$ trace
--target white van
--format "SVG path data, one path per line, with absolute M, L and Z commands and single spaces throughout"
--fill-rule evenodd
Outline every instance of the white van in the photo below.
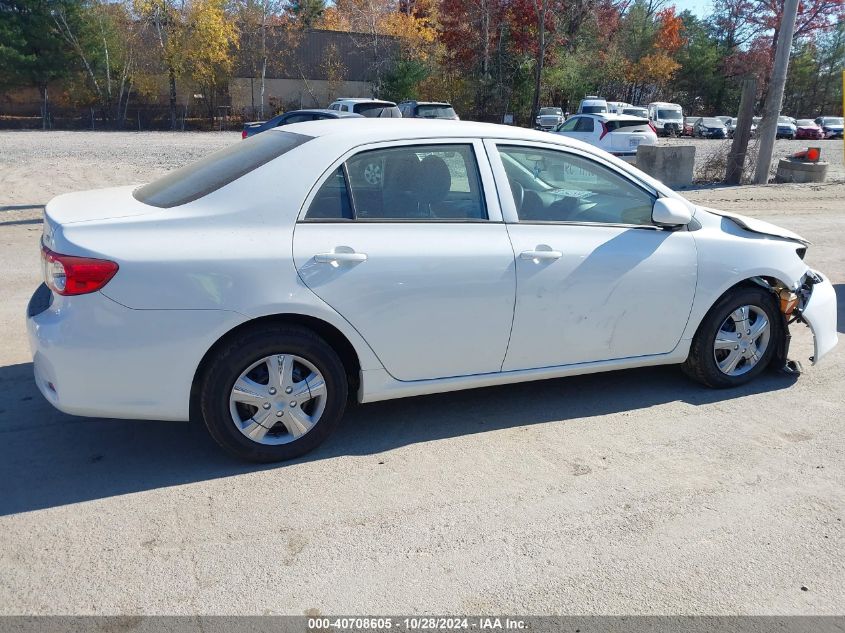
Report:
M 623 114 L 625 108 L 629 108 L 634 107 L 630 104 L 625 102 L 611 102 L 607 102 L 608 108 L 609 113 L 614 114 Z
M 577 113 L 580 114 L 601 114 L 608 113 L 608 105 L 605 99 L 595 96 L 587 96 L 581 100 Z
M 648 115 L 659 136 L 680 136 L 683 131 L 683 112 L 682 108 L 679 104 L 664 102 L 653 102 L 648 105 Z

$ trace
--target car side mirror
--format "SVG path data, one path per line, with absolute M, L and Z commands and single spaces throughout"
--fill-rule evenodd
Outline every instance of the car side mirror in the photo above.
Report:
M 674 198 L 663 197 L 657 199 L 653 205 L 652 216 L 652 221 L 659 226 L 672 227 L 690 224 L 692 218 L 692 214 L 688 206 L 685 202 Z

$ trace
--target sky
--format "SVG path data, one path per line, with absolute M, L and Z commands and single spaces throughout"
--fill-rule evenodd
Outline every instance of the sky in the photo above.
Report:
M 688 9 L 698 17 L 707 17 L 712 11 L 712 4 L 711 0 L 670 0 L 667 4 L 674 4 L 677 8 L 678 13 Z

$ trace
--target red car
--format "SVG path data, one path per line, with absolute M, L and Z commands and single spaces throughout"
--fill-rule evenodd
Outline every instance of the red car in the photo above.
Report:
M 812 120 L 806 119 L 801 119 L 796 122 L 796 128 L 795 139 L 818 140 L 823 138 L 824 136 L 822 129 Z

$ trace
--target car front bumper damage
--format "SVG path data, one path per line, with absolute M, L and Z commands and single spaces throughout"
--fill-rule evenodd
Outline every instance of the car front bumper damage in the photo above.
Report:
M 810 360 L 815 365 L 838 344 L 837 323 L 837 299 L 835 290 L 829 279 L 817 271 L 809 270 L 805 276 L 797 293 L 800 299 L 800 305 L 798 311 L 798 318 L 809 326 L 814 336 L 814 353 Z

